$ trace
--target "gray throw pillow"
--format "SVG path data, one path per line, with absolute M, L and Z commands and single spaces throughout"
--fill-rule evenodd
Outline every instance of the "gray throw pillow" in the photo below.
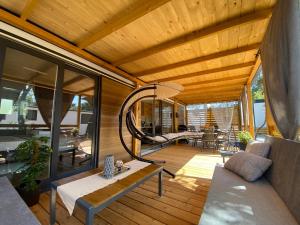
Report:
M 255 141 L 248 144 L 246 148 L 245 152 L 251 153 L 262 157 L 267 157 L 270 149 L 270 145 L 271 144 L 262 142 Z
M 271 160 L 266 158 L 249 153 L 245 152 L 239 152 L 235 154 L 225 163 L 224 167 L 229 170 L 244 178 L 245 180 L 250 181 L 254 181 L 261 177 L 267 169 L 271 166 L 272 162 Z

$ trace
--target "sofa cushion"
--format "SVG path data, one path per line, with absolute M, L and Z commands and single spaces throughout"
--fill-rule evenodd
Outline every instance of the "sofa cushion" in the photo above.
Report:
M 271 166 L 272 162 L 270 159 L 268 159 L 250 153 L 244 152 L 239 152 L 235 154 L 225 163 L 224 167 L 229 170 L 239 175 L 248 181 L 254 181 L 261 177 L 266 170 Z
M 245 152 L 251 153 L 262 157 L 267 157 L 269 153 L 270 148 L 270 144 L 268 143 L 261 142 L 257 141 L 253 141 L 255 142 L 248 143 L 247 148 L 246 146 Z
M 206 203 L 199 223 L 201 225 L 270 225 L 296 225 L 298 224 L 284 203 L 268 182 L 263 178 L 255 182 L 248 182 L 242 179 L 242 178 L 220 166 L 216 166 Z

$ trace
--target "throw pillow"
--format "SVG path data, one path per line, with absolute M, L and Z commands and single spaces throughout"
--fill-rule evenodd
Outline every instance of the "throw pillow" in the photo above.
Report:
M 246 152 L 239 152 L 235 154 L 225 163 L 224 167 L 229 170 L 244 178 L 246 180 L 251 182 L 256 180 L 262 176 L 267 169 L 271 166 L 272 162 L 271 160 L 263 157 Z

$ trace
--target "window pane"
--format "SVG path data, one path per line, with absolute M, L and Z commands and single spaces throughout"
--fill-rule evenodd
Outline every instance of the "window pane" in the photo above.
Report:
M 265 105 L 264 94 L 263 77 L 262 68 L 260 67 L 257 72 L 252 82 L 251 88 L 253 101 L 254 124 L 256 138 L 263 138 L 263 136 L 267 134 L 266 117 L 266 110 Z
M 64 77 L 62 103 L 62 108 L 60 129 L 59 148 L 58 173 L 70 171 L 77 168 L 91 165 L 93 154 L 92 148 L 94 141 L 95 127 L 93 121 L 95 116 L 94 113 L 95 80 L 84 75 L 69 70 L 65 70 Z
M 172 133 L 173 129 L 172 117 L 173 111 L 173 104 L 166 102 L 163 101 L 162 104 L 162 134 Z
M 34 136 L 45 136 L 49 137 L 49 146 L 50 142 L 52 117 L 53 95 L 55 87 L 55 83 L 57 70 L 57 65 L 44 60 L 11 48 L 7 48 L 5 58 L 0 90 L 1 94 L 0 109 L 0 175 L 12 173 L 23 164 L 15 160 L 14 156 L 14 152 L 18 145 L 28 139 Z M 48 177 L 48 170 L 44 174 L 42 178 Z

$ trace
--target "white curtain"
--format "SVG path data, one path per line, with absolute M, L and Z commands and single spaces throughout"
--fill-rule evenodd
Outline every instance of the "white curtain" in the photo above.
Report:
M 300 60 L 300 5 L 299 1 L 293 0 L 279 0 L 273 11 L 271 20 L 264 38 L 261 48 L 262 68 L 263 68 L 265 83 L 265 87 L 271 112 L 278 128 L 283 137 L 289 139 L 293 139 L 296 137 L 297 131 L 300 125 L 300 67 L 299 58 Z
M 220 130 L 226 131 L 230 130 L 232 122 L 233 117 L 234 107 L 213 107 L 211 108 L 216 122 Z

